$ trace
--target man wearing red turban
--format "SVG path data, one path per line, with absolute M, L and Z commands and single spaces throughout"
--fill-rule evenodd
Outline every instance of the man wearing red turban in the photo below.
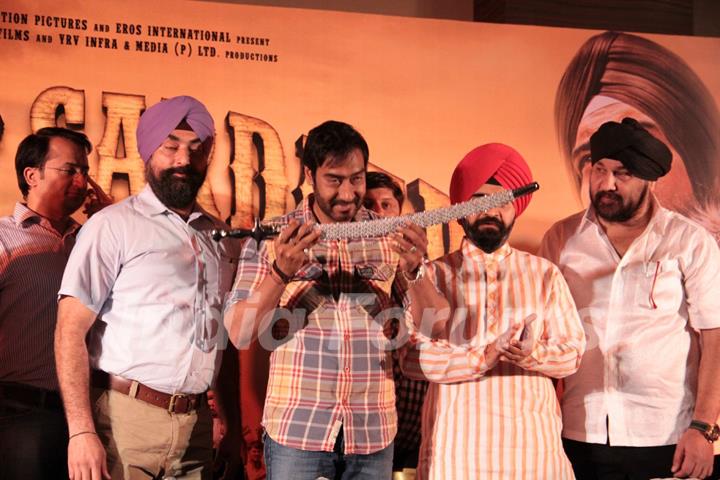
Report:
M 526 196 L 504 206 L 461 220 L 466 234 L 460 249 L 434 261 L 423 279 L 414 282 L 409 291 L 416 330 L 411 333 L 411 346 L 401 355 L 403 370 L 411 378 L 431 381 L 423 410 L 422 439 L 418 471 L 418 479 L 481 478 L 502 479 L 506 478 L 573 479 L 572 469 L 562 449 L 559 409 L 552 380 L 576 372 L 585 346 L 585 336 L 569 290 L 559 270 L 551 262 L 508 246 L 507 240 L 515 220 L 528 206 L 530 199 Z M 455 169 L 450 186 L 451 201 L 455 203 L 532 183 L 532 175 L 527 164 L 517 151 L 503 144 L 494 143 L 481 146 L 468 153 Z M 433 335 L 425 324 L 429 308 L 435 308 L 435 324 L 446 325 L 442 333 Z

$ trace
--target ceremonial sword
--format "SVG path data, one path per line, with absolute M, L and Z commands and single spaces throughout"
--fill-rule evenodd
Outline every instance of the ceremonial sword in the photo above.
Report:
M 366 238 L 385 236 L 393 232 L 400 226 L 406 223 L 413 223 L 422 227 L 426 227 L 445 223 L 472 215 L 482 213 L 509 203 L 520 197 L 527 195 L 539 189 L 539 184 L 535 182 L 514 189 L 505 190 L 481 197 L 474 197 L 467 201 L 446 207 L 394 217 L 388 217 L 356 222 L 342 222 L 319 224 L 315 227 L 321 230 L 320 240 L 332 240 Z M 212 236 L 214 240 L 219 241 L 225 238 L 241 238 L 248 237 L 252 238 L 258 243 L 263 240 L 277 236 L 286 224 L 272 221 L 263 222 L 256 219 L 251 229 L 212 230 Z

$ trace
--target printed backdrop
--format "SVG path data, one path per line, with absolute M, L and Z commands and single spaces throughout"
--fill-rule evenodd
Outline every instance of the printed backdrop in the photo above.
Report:
M 629 108 L 609 108 L 606 117 L 629 111 L 674 144 L 674 174 L 657 185 L 661 201 L 706 223 L 715 233 L 719 230 L 716 173 L 719 169 L 717 99 L 720 94 L 719 39 L 653 35 L 633 36 L 621 52 L 619 40 L 592 51 L 605 50 L 606 57 L 592 59 L 595 68 L 624 72 L 623 64 L 657 88 L 596 73 L 585 92 L 573 87 L 561 92 L 556 110 L 556 92 L 564 74 L 582 76 L 589 68 L 567 69 L 578 50 L 604 32 L 475 23 L 170 0 L 142 1 L 4 0 L 0 9 L 0 112 L 5 127 L 0 142 L 0 213 L 9 214 L 20 195 L 15 181 L 14 154 L 20 139 L 40 127 L 60 124 L 84 131 L 92 141 L 91 175 L 117 199 L 139 191 L 145 182 L 133 132 L 143 109 L 165 97 L 189 93 L 204 102 L 215 119 L 217 136 L 208 178 L 198 198 L 204 206 L 235 226 L 246 225 L 256 216 L 268 218 L 291 210 L 306 191 L 296 151 L 308 129 L 328 119 L 347 121 L 361 131 L 370 145 L 371 168 L 384 170 L 403 182 L 409 197 L 404 211 L 445 206 L 452 168 L 472 147 L 489 142 L 504 142 L 526 157 L 541 188 L 514 229 L 513 244 L 534 251 L 544 231 L 555 221 L 581 209 L 586 202 L 582 187 L 583 158 L 575 149 L 575 134 L 581 145 L 584 117 L 603 118 L 607 102 L 587 102 L 597 92 L 623 101 Z M 257 424 L 265 372 L 244 361 L 243 397 L 248 427 Z M 666 109 L 686 118 L 681 108 L 694 108 L 685 93 L 706 111 L 699 120 L 707 142 L 689 141 L 676 134 L 699 129 L 667 118 Z M 456 248 L 462 235 L 456 225 L 430 228 L 431 257 Z M 660 74 L 642 70 L 647 55 L 632 43 L 637 37 L 657 50 L 663 68 Z M 654 77 L 677 78 L 690 75 L 688 82 L 663 82 Z M 660 102 L 635 100 L 648 91 Z M 701 144 L 699 154 L 681 143 Z M 643 92 L 623 96 L 622 90 L 634 88 Z M 558 143 L 563 130 L 571 145 Z

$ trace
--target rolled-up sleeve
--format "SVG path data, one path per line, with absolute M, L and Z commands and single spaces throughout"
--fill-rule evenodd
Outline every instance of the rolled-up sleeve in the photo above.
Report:
M 122 252 L 117 234 L 108 218 L 102 214 L 98 214 L 87 221 L 80 230 L 77 240 L 65 268 L 59 293 L 59 297 L 70 296 L 77 298 L 81 303 L 96 314 L 100 313 L 111 291 L 123 263 Z
M 689 245 L 694 245 L 693 249 L 688 249 L 680 260 L 682 272 L 690 325 L 696 330 L 720 328 L 720 297 L 717 293 L 717 287 L 720 283 L 720 249 L 711 235 L 705 230 L 698 229 L 687 233 L 696 237 L 695 239 L 686 237 Z
M 233 287 L 228 294 L 225 304 L 226 311 L 234 305 L 249 298 L 270 272 L 272 263 L 269 258 L 268 247 L 269 243 L 265 241 L 261 242 L 259 249 L 254 239 L 247 239 L 242 246 L 239 258 L 238 266 Z

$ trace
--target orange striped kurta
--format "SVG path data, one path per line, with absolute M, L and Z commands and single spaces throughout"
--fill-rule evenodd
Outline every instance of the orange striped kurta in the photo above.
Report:
M 422 439 L 418 479 L 533 479 L 563 480 L 575 478 L 561 443 L 561 415 L 551 378 L 561 378 L 576 371 L 585 345 L 584 332 L 568 288 L 558 269 L 545 259 L 504 246 L 488 255 L 465 239 L 461 249 L 435 261 L 433 267 L 436 286 L 448 300 L 453 311 L 445 339 L 432 341 L 416 331 L 413 335 L 414 344 L 401 354 L 404 372 L 411 377 L 431 380 L 423 411 Z M 504 361 L 489 369 L 484 357 L 485 347 L 515 323 L 521 322 L 532 313 L 538 316 L 532 327 L 536 343 L 531 354 L 518 366 Z

